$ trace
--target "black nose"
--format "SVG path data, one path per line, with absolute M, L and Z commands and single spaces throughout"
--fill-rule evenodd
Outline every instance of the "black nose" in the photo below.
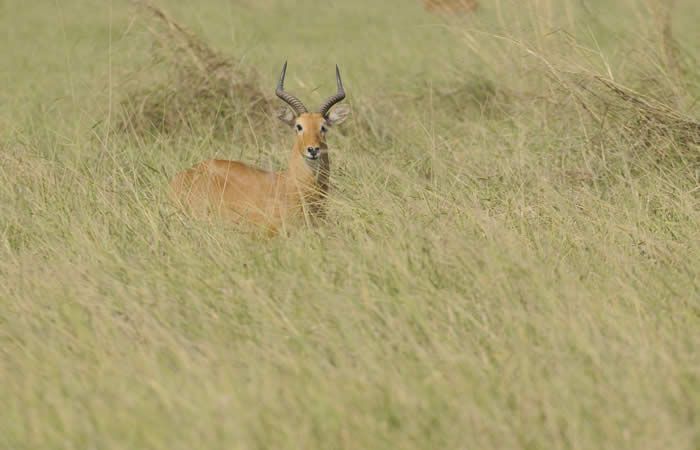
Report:
M 310 155 L 315 157 L 319 152 L 320 148 L 318 147 L 309 147 L 311 146 L 307 147 L 307 151 L 309 154 Z

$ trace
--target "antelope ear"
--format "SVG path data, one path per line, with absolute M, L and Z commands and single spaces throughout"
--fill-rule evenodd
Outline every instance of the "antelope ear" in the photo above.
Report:
M 341 104 L 332 109 L 328 114 L 327 119 L 328 124 L 332 126 L 342 123 L 348 116 L 350 112 L 350 107 L 346 104 Z
M 295 122 L 295 117 L 293 112 L 289 108 L 285 107 L 280 107 L 277 111 L 276 115 L 281 121 L 290 126 L 294 126 Z

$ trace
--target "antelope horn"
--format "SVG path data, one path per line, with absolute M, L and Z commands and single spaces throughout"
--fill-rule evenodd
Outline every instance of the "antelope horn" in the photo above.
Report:
M 321 106 L 319 110 L 320 114 L 325 117 L 329 110 L 337 103 L 341 101 L 345 98 L 345 92 L 342 85 L 342 82 L 338 67 L 336 64 L 337 91 L 335 95 L 329 97 Z
M 301 101 L 293 95 L 289 93 L 284 91 L 284 82 L 286 71 L 287 65 L 287 61 L 285 61 L 279 82 L 276 91 L 276 95 L 281 99 L 287 103 L 294 111 L 297 116 L 308 111 Z

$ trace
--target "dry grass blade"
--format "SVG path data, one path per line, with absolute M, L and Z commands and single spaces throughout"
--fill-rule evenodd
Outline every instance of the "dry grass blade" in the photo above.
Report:
M 192 62 L 200 71 L 204 72 L 217 66 L 226 65 L 224 60 L 198 38 L 180 25 L 168 14 L 162 9 L 157 7 L 151 2 L 147 0 L 142 0 L 142 5 L 168 26 L 168 34 L 165 38 L 157 32 L 150 28 L 154 36 L 158 37 L 160 42 L 164 44 L 172 44 L 176 50 L 186 52 Z

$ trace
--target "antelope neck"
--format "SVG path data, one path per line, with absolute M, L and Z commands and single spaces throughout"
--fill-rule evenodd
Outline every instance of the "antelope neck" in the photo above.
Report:
M 301 187 L 313 188 L 318 183 L 320 174 L 328 170 L 328 159 L 324 145 L 319 156 L 316 160 L 309 160 L 302 155 L 302 145 L 301 141 L 296 141 L 289 164 L 288 177 L 288 182 L 292 183 L 295 190 Z

